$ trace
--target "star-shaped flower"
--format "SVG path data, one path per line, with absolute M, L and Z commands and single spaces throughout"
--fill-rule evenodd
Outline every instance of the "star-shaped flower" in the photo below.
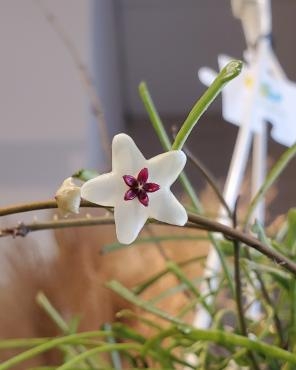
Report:
M 115 136 L 112 143 L 112 172 L 101 175 L 86 182 L 81 189 L 81 197 L 89 201 L 101 205 L 114 207 L 114 214 L 117 238 L 122 244 L 129 244 L 133 242 L 149 217 L 167 223 L 183 226 L 187 221 L 187 212 L 171 192 L 170 187 L 177 178 L 184 167 L 186 162 L 186 156 L 181 150 L 171 151 L 156 156 L 148 160 L 146 160 L 130 136 L 122 133 Z

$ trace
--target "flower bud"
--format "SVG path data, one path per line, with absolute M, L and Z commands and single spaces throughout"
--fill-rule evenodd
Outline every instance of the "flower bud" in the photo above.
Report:
M 65 179 L 61 186 L 57 191 L 55 197 L 58 207 L 61 212 L 65 217 L 72 213 L 77 214 L 79 213 L 80 201 L 81 201 L 80 192 L 80 187 L 74 183 L 73 179 L 74 178 L 70 177 L 66 179 Z

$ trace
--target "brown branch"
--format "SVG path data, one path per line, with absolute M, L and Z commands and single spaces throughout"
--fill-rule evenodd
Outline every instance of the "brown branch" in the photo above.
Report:
M 45 200 L 47 201 L 43 201 L 28 203 L 19 204 L 6 207 L 0 208 L 0 216 L 4 216 L 14 214 L 32 211 L 39 210 L 51 209 L 55 209 L 57 208 L 57 204 L 55 200 Z M 83 200 L 82 199 L 80 206 L 83 207 L 107 208 L 108 209 L 107 207 L 102 207 L 93 203 Z
M 86 218 L 69 219 L 57 220 L 45 222 L 36 222 L 28 224 L 22 223 L 15 227 L 7 228 L 0 230 L 0 237 L 4 237 L 9 236 L 15 237 L 20 236 L 25 237 L 28 233 L 36 231 L 57 229 L 59 228 L 82 227 L 88 226 L 105 225 L 114 224 L 114 217 L 84 217 Z
M 296 264 L 280 253 L 261 242 L 249 234 L 227 226 L 215 221 L 206 218 L 197 214 L 189 213 L 188 216 L 188 223 L 184 226 L 192 228 L 192 227 L 210 231 L 222 233 L 227 238 L 231 240 L 237 240 L 255 249 L 272 260 L 291 272 L 296 276 Z M 20 235 L 25 236 L 28 232 L 47 229 L 51 229 L 61 227 L 74 227 L 87 226 L 110 223 L 113 223 L 113 218 L 83 218 L 81 219 L 54 221 L 43 223 L 21 224 L 15 227 L 0 230 L 0 236 L 6 236 L 10 235 L 15 236 Z M 31 210 L 56 208 L 57 206 L 55 201 L 45 201 L 8 207 L 0 209 L 0 215 L 6 215 L 15 213 L 26 212 Z M 81 207 L 100 207 L 96 205 L 82 200 Z M 158 222 L 157 223 L 165 225 L 164 223 Z
M 213 232 L 218 232 L 222 233 L 225 237 L 231 240 L 235 239 L 255 249 L 272 260 L 291 272 L 296 276 L 296 264 L 286 257 L 280 253 L 261 242 L 249 234 L 245 233 L 222 224 L 217 222 L 195 214 L 189 213 L 188 215 L 188 219 L 190 222 L 203 229 L 210 230 Z

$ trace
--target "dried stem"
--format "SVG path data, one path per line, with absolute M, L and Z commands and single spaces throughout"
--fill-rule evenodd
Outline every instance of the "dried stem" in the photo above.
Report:
M 233 240 L 234 252 L 234 269 L 235 291 L 235 298 L 237 309 L 239 325 L 242 336 L 248 337 L 247 326 L 244 313 L 243 303 L 242 284 L 241 280 L 240 257 L 240 242 L 236 239 Z M 249 350 L 247 353 L 251 364 L 254 370 L 260 370 L 260 369 L 257 363 L 256 358 L 253 352 Z M 232 220 L 233 224 L 233 228 L 236 229 L 237 227 L 237 210 L 239 198 L 236 199 Z
M 217 197 L 225 209 L 227 213 L 229 218 L 232 218 L 232 212 L 229 207 L 224 198 L 223 195 L 216 184 L 217 184 L 217 182 L 212 175 L 208 170 L 194 154 L 184 145 L 183 150 L 193 164 L 203 175 L 208 183 L 212 188 Z
M 295 275 L 296 277 L 296 264 L 292 261 L 277 251 L 271 248 L 249 234 L 227 226 L 207 218 L 196 214 L 190 213 L 188 215 L 188 223 L 185 227 L 198 228 L 204 230 L 221 233 L 227 238 L 231 240 L 237 240 L 255 249 Z M 0 236 L 24 236 L 33 231 L 49 229 L 72 227 L 89 226 L 103 224 L 109 224 L 114 222 L 113 218 L 104 218 L 87 217 L 73 220 L 62 220 L 45 222 L 43 223 L 21 224 L 15 227 L 0 230 Z M 39 210 L 43 209 L 56 208 L 57 206 L 55 201 L 47 201 L 28 204 L 24 204 L 0 209 L 0 216 L 16 213 L 25 212 L 32 210 Z M 100 207 L 88 202 L 82 201 L 81 206 L 84 207 Z M 163 223 L 157 222 L 157 223 L 165 225 Z
M 215 221 L 206 218 L 196 214 L 188 213 L 188 220 L 196 226 L 197 226 L 201 229 L 208 230 L 215 232 L 220 232 L 227 238 L 231 240 L 237 240 L 255 249 L 272 260 L 280 265 L 284 268 L 296 275 L 296 264 L 292 261 L 277 251 L 271 248 L 249 234 L 232 228 Z
M 0 237 L 11 236 L 15 237 L 20 236 L 25 237 L 28 233 L 36 231 L 57 229 L 61 228 L 78 227 L 92 226 L 99 225 L 108 225 L 114 223 L 114 217 L 86 217 L 84 218 L 70 219 L 56 220 L 44 222 L 37 222 L 25 224 L 26 223 L 21 223 L 15 227 L 7 228 L 0 230 Z
M 35 0 L 45 18 L 56 33 L 65 47 L 69 53 L 76 67 L 79 72 L 80 77 L 90 101 L 92 111 L 97 120 L 100 133 L 100 139 L 101 145 L 105 153 L 107 159 L 111 160 L 110 155 L 111 155 L 110 151 L 111 143 L 109 137 L 107 126 L 105 120 L 101 103 L 96 90 L 95 85 L 88 69 L 81 59 L 79 54 L 73 43 L 70 39 L 66 32 L 57 18 L 40 0 Z
M 0 208 L 0 216 L 4 216 L 14 214 L 32 211 L 39 210 L 51 209 L 55 209 L 57 208 L 57 204 L 55 200 L 48 200 L 44 201 L 40 201 L 36 202 L 19 204 L 6 207 Z M 80 206 L 83 207 L 93 207 L 97 208 L 101 206 L 99 206 L 93 203 L 83 200 L 82 199 Z M 105 208 L 107 207 L 103 207 L 101 208 Z

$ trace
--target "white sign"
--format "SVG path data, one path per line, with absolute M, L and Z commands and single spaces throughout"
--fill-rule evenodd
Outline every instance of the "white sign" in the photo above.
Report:
M 261 75 L 254 106 L 253 120 L 250 124 L 250 128 L 255 132 L 260 132 L 262 120 L 272 123 L 272 128 L 271 135 L 274 140 L 285 146 L 291 146 L 296 140 L 296 84 L 284 78 L 280 78 L 273 73 L 272 64 L 268 65 Z M 254 93 L 253 86 L 254 88 L 254 68 L 245 64 L 240 75 L 228 84 L 222 91 L 222 108 L 223 118 L 230 123 L 240 126 L 245 120 L 245 103 L 249 95 Z M 199 78 L 205 85 L 210 85 L 216 77 L 216 73 L 208 68 L 202 68 L 199 72 Z M 222 69 L 227 63 L 233 59 L 228 56 L 220 55 L 218 59 L 219 68 Z

